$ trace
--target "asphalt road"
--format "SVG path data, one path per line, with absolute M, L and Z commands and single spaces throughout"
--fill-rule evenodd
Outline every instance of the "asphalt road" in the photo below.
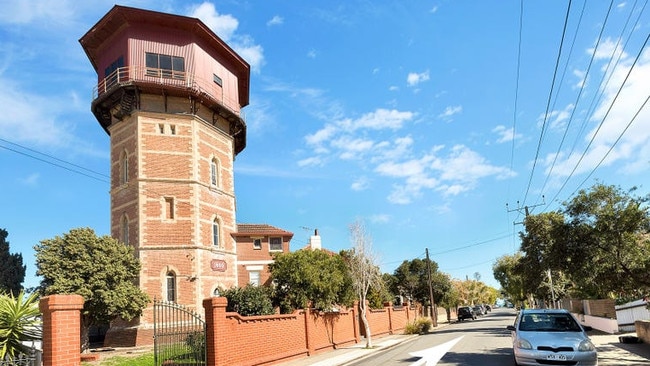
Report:
M 351 364 L 359 366 L 364 365 L 393 365 L 406 366 L 425 365 L 429 366 L 434 365 L 442 366 L 461 365 L 499 366 L 514 365 L 510 333 L 504 328 L 514 322 L 514 312 L 506 310 L 502 311 L 497 310 L 475 320 L 467 320 L 449 325 L 432 333 L 415 338 L 411 341 L 399 345 L 385 351 Z
M 514 364 L 510 332 L 504 328 L 513 323 L 515 316 L 514 310 L 508 309 L 497 309 L 487 315 L 474 320 L 466 320 L 448 325 L 429 334 L 415 337 L 408 341 L 346 365 L 365 366 L 385 365 L 414 366 L 420 365 L 433 366 L 461 366 L 469 365 L 492 366 L 510 366 Z M 650 365 L 650 345 L 644 344 L 626 346 L 619 343 L 617 335 L 610 335 L 595 331 L 590 336 L 596 345 L 598 350 L 599 366 L 629 366 Z

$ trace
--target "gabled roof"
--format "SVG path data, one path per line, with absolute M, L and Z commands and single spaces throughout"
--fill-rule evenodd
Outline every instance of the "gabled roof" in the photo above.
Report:
M 237 232 L 230 234 L 234 237 L 250 236 L 254 235 L 273 236 L 293 237 L 294 233 L 266 224 L 253 224 L 241 223 L 237 225 Z

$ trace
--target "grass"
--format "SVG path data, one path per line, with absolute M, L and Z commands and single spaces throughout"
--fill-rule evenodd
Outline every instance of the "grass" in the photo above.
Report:
M 107 358 L 94 362 L 84 362 L 80 364 L 83 366 L 149 366 L 153 365 L 154 361 L 154 357 L 153 353 L 150 353 L 137 356 L 115 356 Z

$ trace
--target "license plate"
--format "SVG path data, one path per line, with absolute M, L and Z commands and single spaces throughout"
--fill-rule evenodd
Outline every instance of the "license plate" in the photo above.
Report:
M 566 355 L 560 354 L 551 354 L 547 355 L 547 360 L 562 361 L 566 361 L 567 359 Z

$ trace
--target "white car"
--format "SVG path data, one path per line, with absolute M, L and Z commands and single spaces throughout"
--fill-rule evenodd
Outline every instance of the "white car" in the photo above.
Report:
M 586 333 L 592 327 L 582 327 L 569 311 L 562 309 L 527 309 L 520 311 L 513 325 L 507 327 L 511 332 L 512 336 L 515 365 L 522 366 L 546 364 L 555 365 L 597 366 L 598 362 L 596 348 Z

